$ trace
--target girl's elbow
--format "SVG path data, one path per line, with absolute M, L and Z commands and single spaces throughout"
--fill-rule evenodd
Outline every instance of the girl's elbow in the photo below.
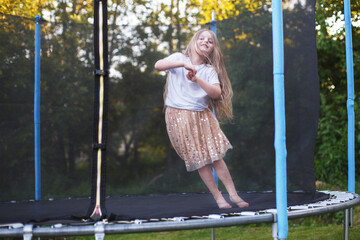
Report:
M 161 70 L 160 67 L 159 61 L 157 61 L 154 66 L 155 69 L 159 71 Z
M 221 91 L 218 91 L 214 93 L 212 98 L 215 100 L 217 100 L 221 99 Z
M 158 60 L 155 64 L 154 67 L 154 68 L 159 71 L 161 71 L 166 70 L 163 59 Z
M 215 90 L 213 98 L 216 100 L 219 100 L 221 97 L 222 91 L 220 87 L 221 86 L 217 86 Z
M 167 61 L 163 59 L 161 59 L 157 61 L 154 66 L 156 70 L 160 71 L 164 71 L 168 69 L 169 68 L 168 64 L 169 65 Z
M 216 100 L 222 99 L 221 98 L 221 94 L 222 93 L 218 94 L 213 98 Z

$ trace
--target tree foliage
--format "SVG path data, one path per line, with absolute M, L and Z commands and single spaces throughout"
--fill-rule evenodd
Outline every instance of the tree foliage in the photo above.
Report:
M 198 0 L 191 0 L 190 2 L 192 7 L 198 11 L 198 21 L 203 24 L 212 21 L 212 14 L 214 14 L 215 19 L 221 21 L 226 19 L 235 17 L 244 12 L 260 9 L 269 4 L 270 1 L 264 0 L 255 1 L 249 0 L 237 0 L 233 1 L 221 0 L 216 1 L 210 0 L 196 1 Z
M 317 3 L 317 12 L 316 16 L 317 30 L 317 49 L 320 85 L 321 103 L 318 133 L 315 156 L 315 169 L 317 179 L 331 183 L 341 185 L 346 185 L 347 167 L 347 113 L 346 109 L 347 93 L 347 79 L 345 41 L 345 34 L 343 10 L 343 5 L 336 1 L 326 0 L 319 0 Z M 360 61 L 360 19 L 358 13 L 360 10 L 360 4 L 356 1 L 351 1 L 352 31 L 353 56 L 354 68 L 355 99 L 357 99 L 360 83 L 359 79 L 360 73 L 359 65 Z M 358 137 L 360 128 L 360 117 L 358 101 L 355 100 L 355 132 Z M 360 153 L 356 147 L 355 152 L 355 158 L 358 164 Z M 355 146 L 360 146 L 360 138 L 355 137 Z M 356 176 L 360 174 L 359 168 L 356 168 Z
M 31 1 L 33 0 L 1 0 L 0 9 L 0 13 L 1 13 L 18 16 L 30 18 L 34 18 L 37 14 L 40 14 L 42 9 L 46 6 L 46 4 L 51 2 L 54 0 Z

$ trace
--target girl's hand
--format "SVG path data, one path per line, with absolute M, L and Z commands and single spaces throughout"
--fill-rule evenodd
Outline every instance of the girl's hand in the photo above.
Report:
M 197 71 L 196 70 L 195 66 L 190 63 L 185 62 L 184 64 L 184 68 L 189 71 L 186 76 L 188 79 L 194 82 L 196 82 L 196 78 L 195 76 Z
M 196 70 L 195 66 L 193 64 L 186 62 L 184 62 L 184 68 L 190 72 L 191 72 L 195 75 L 197 71 Z
M 196 73 L 196 69 L 195 66 L 190 63 L 186 62 L 184 64 L 184 68 L 189 71 L 186 75 L 187 78 L 191 81 L 196 82 L 196 76 L 195 78 Z
M 197 82 L 197 78 L 193 72 L 191 71 L 190 70 L 186 76 L 189 80 L 193 82 Z

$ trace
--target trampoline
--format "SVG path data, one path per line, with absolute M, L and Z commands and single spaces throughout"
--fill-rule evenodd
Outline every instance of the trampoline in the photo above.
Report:
M 251 192 L 239 194 L 253 205 L 245 209 L 234 208 L 225 210 L 217 208 L 209 193 L 200 193 L 176 195 L 133 196 L 111 197 L 107 199 L 107 209 L 110 214 L 108 219 L 94 222 L 82 220 L 85 216 L 90 199 L 78 199 L 44 200 L 34 202 L 0 203 L 0 210 L 4 213 L 0 219 L 0 237 L 24 237 L 24 239 L 31 239 L 31 237 L 64 236 L 95 235 L 96 239 L 103 238 L 105 234 L 111 234 L 181 230 L 233 226 L 260 223 L 276 223 L 276 212 L 275 195 L 271 192 Z M 289 205 L 287 209 L 289 219 L 301 218 L 349 209 L 360 203 L 359 195 L 352 193 L 337 191 L 323 191 L 316 193 L 315 202 L 304 204 L 300 203 L 315 199 L 302 193 L 296 192 L 288 194 Z M 126 210 L 122 208 L 123 204 L 127 206 Z
M 25 198 L 14 190 L 9 190 L 0 205 L 0 237 L 22 237 L 29 240 L 33 237 L 58 236 L 94 235 L 97 240 L 108 234 L 179 230 L 220 227 L 267 222 L 273 223 L 273 238 L 278 238 L 278 222 L 284 239 L 283 225 L 287 220 L 345 210 L 345 233 L 352 218 L 350 209 L 360 202 L 359 195 L 353 192 L 329 191 L 316 191 L 313 164 L 313 159 L 319 108 L 319 91 L 315 39 L 315 1 L 309 0 L 304 5 L 299 4 L 284 12 L 285 22 L 285 67 L 286 117 L 286 136 L 287 158 L 276 171 L 281 170 L 285 173 L 282 200 L 282 207 L 278 207 L 278 180 L 274 174 L 278 156 L 273 146 L 276 125 L 277 105 L 273 103 L 272 66 L 271 13 L 265 8 L 242 13 L 237 17 L 217 22 L 216 30 L 226 61 L 238 63 L 227 68 L 235 90 L 234 112 L 239 114 L 234 124 L 224 124 L 224 130 L 235 147 L 227 158 L 235 183 L 240 190 L 239 195 L 251 205 L 245 208 L 218 209 L 214 200 L 198 182 L 197 175 L 186 173 L 182 162 L 176 160 L 173 149 L 169 147 L 161 112 L 161 93 L 163 76 L 150 70 L 155 59 L 165 54 L 155 49 L 145 50 L 159 43 L 159 26 L 125 26 L 133 35 L 127 40 L 117 25 L 107 25 L 106 2 L 95 1 L 94 33 L 89 33 L 92 26 L 61 23 L 53 26 L 51 22 L 43 22 L 47 36 L 43 37 L 46 46 L 43 50 L 45 83 L 44 104 L 42 108 L 42 133 L 46 147 L 42 154 L 47 161 L 43 166 L 47 167 L 44 178 L 50 182 L 47 189 L 48 195 L 55 194 L 59 179 L 69 182 L 67 186 L 91 182 L 91 193 L 87 190 L 79 197 L 59 198 L 40 200 L 41 192 L 36 192 L 36 200 L 24 201 L 10 201 L 12 197 Z M 17 85 L 8 84 L 3 89 L 10 89 L 8 94 L 2 94 L 2 111 L 10 112 L 2 121 L 1 128 L 11 143 L 3 148 L 7 158 L 14 159 L 14 166 L 3 163 L 1 179 L 13 179 L 21 169 L 26 169 L 31 151 L 25 143 L 29 141 L 29 126 L 22 125 L 30 106 L 23 103 L 31 101 L 25 83 L 20 90 L 26 92 L 22 100 L 14 100 L 11 96 L 19 90 Z M 80 50 L 74 45 L 80 60 L 68 63 L 64 60 L 59 65 L 64 66 L 56 82 L 49 81 L 55 76 L 47 63 L 52 61 L 53 49 L 59 48 L 57 38 L 73 32 L 85 37 Z M 205 26 L 184 26 L 177 33 L 184 42 L 177 41 L 177 50 L 181 50 L 193 29 L 209 27 Z M 21 191 L 22 185 L 30 174 L 24 170 L 24 176 L 18 176 L 18 182 L 12 184 Z M 94 78 L 88 72 L 95 61 L 95 85 L 89 88 L 89 78 Z M 112 57 L 109 62 L 106 56 L 120 54 L 122 49 L 125 58 L 115 63 Z M 8 26 L 15 25 L 24 20 L 7 16 Z M 89 99 L 89 92 L 95 92 L 93 118 Z M 110 67 L 119 70 L 120 77 L 110 77 Z M 23 77 L 21 71 L 9 71 L 12 78 Z M 95 55 L 89 49 L 89 37 L 94 40 Z M 11 129 L 25 132 L 23 137 L 16 138 Z M 89 117 L 94 121 L 92 139 L 90 131 Z M 119 190 L 113 187 L 124 183 L 125 187 Z M 24 151 L 16 151 L 16 146 L 23 146 Z M 15 34 L 34 33 L 31 31 L 20 31 Z M 106 196 L 105 188 L 110 189 L 111 196 Z M 76 66 L 82 66 L 72 73 L 70 69 Z M 0 185 L 1 190 L 8 189 L 6 185 Z M 282 146 L 276 145 L 277 150 L 281 149 L 286 151 Z M 92 145 L 92 155 L 87 153 Z M 69 174 L 70 180 L 61 174 Z M 87 174 L 91 168 L 92 178 Z M 79 98 L 70 98 L 79 93 Z M 67 95 L 60 91 L 64 87 Z M 55 121 L 65 115 L 62 121 Z M 145 59 L 141 52 L 148 54 Z M 139 48 L 132 49 L 137 43 Z
M 187 194 L 179 195 L 135 196 L 114 197 L 107 199 L 108 210 L 111 214 L 108 220 L 94 222 L 81 220 L 81 216 L 85 216 L 90 199 L 43 200 L 38 202 L 2 203 L 0 209 L 6 213 L 2 216 L 13 216 L 0 218 L 0 237 L 19 237 L 24 236 L 24 240 L 33 237 L 62 236 L 95 235 L 96 239 L 107 234 L 183 230 L 218 227 L 224 227 L 268 222 L 272 223 L 276 222 L 275 195 L 269 192 L 263 193 L 255 193 L 241 193 L 242 197 L 247 200 L 255 198 L 255 201 L 249 200 L 254 206 L 242 210 L 234 208 L 226 210 L 216 208 L 216 204 L 212 200 L 210 194 Z M 302 193 L 289 193 L 288 197 L 289 201 L 288 214 L 289 219 L 295 219 L 348 209 L 360 203 L 359 195 L 351 193 L 338 191 L 323 191 L 316 194 L 317 201 L 312 203 L 298 205 L 299 202 L 307 201 Z M 187 200 L 191 202 L 196 199 L 198 204 L 189 206 Z M 123 210 L 118 204 L 125 204 L 129 207 Z M 59 213 L 53 209 L 61 209 L 63 215 L 55 216 Z M 21 210 L 20 214 L 11 214 L 15 210 Z M 173 203 L 180 207 L 173 209 Z M 11 224 L 5 223 L 12 220 Z

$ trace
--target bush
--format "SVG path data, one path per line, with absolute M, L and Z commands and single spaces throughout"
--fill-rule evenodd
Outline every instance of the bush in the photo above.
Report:
M 317 138 L 316 143 L 315 160 L 314 158 L 315 170 L 315 175 L 316 179 L 332 184 L 340 186 L 345 186 L 347 183 L 348 164 L 347 149 L 347 126 L 348 128 L 347 119 L 346 98 L 346 94 L 329 93 L 325 94 L 321 93 L 321 103 Z M 355 145 L 358 146 L 360 142 L 360 137 L 355 137 Z M 356 103 L 355 108 L 356 115 L 355 119 L 359 119 L 359 114 L 356 110 L 358 107 Z M 359 159 L 359 151 L 355 151 L 355 159 Z M 359 124 L 355 124 L 355 132 L 359 131 Z M 356 174 L 359 175 L 359 168 L 356 168 Z

